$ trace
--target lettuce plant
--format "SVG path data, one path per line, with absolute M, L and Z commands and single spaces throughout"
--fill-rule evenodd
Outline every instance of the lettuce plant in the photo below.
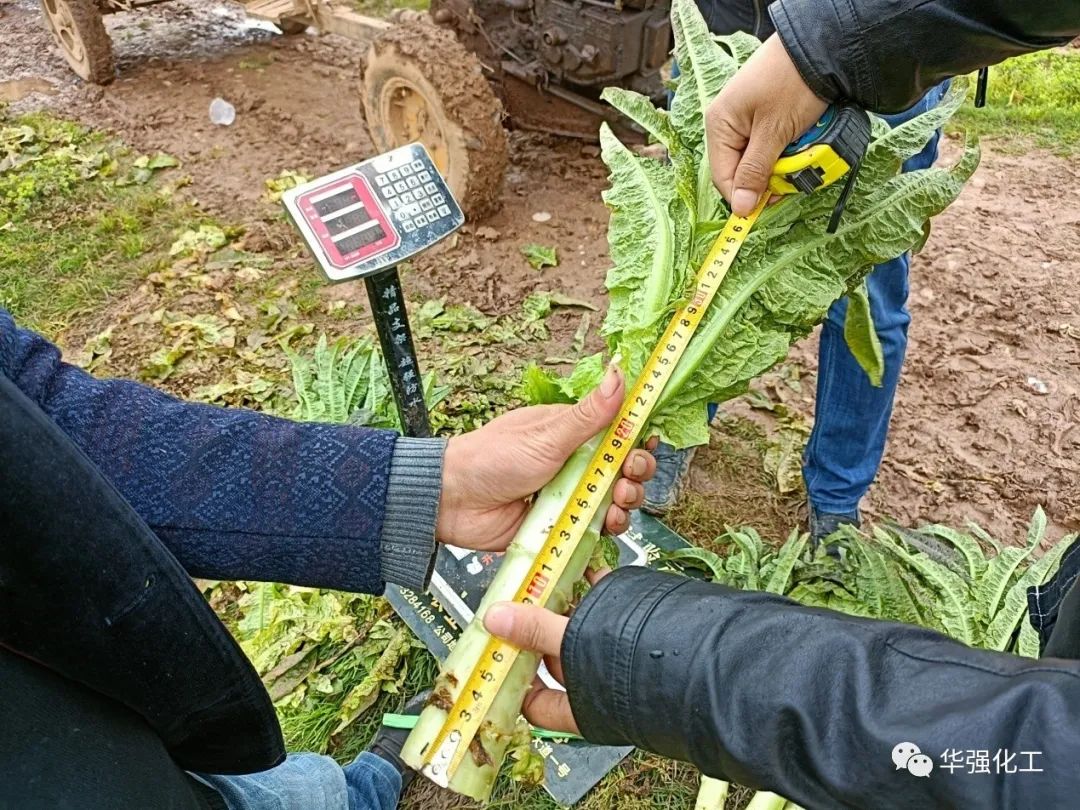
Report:
M 953 201 L 978 164 L 978 149 L 969 146 L 954 166 L 900 174 L 901 163 L 918 152 L 964 101 L 964 90 L 957 87 L 935 108 L 894 129 L 874 118 L 872 140 L 836 235 L 826 233 L 827 222 L 841 189 L 839 183 L 810 195 L 790 196 L 765 210 L 755 226 L 665 390 L 662 404 L 652 417 L 653 431 L 678 448 L 707 442 L 706 406 L 746 392 L 749 382 L 785 357 L 791 344 L 823 320 L 832 303 L 845 295 L 852 296 L 846 335 L 855 353 L 872 377 L 880 375 L 880 356 L 865 300 L 864 277 L 873 265 L 921 247 L 929 234 L 929 219 Z M 656 109 L 648 99 L 629 90 L 609 88 L 603 97 L 667 148 L 669 163 L 635 154 L 604 125 L 601 132 L 602 157 L 610 170 L 610 187 L 603 196 L 611 212 L 608 238 L 612 266 L 605 279 L 610 302 L 602 330 L 612 355 L 619 357 L 629 380 L 636 379 L 677 305 L 685 300 L 695 274 L 730 211 L 712 184 L 705 146 L 704 109 L 759 44 L 750 35 L 712 36 L 692 0 L 675 0 L 672 12 L 680 74 L 671 110 Z M 534 402 L 572 401 L 596 381 L 596 374 L 576 370 L 573 384 L 531 367 L 525 381 L 526 398 Z M 594 373 L 602 365 L 587 359 Z
M 808 333 L 838 297 L 858 291 L 868 268 L 924 243 L 928 219 L 953 201 L 978 161 L 977 151 L 968 149 L 956 167 L 899 175 L 902 160 L 918 152 L 961 103 L 962 95 L 954 92 L 937 108 L 891 131 L 880 121 L 838 233 L 827 235 L 826 224 L 840 189 L 833 188 L 781 201 L 762 214 L 679 365 L 652 420 L 654 431 L 678 447 L 707 442 L 706 404 L 726 400 L 746 390 L 750 381 L 785 356 L 792 341 Z M 704 109 L 759 44 L 750 36 L 712 37 L 692 0 L 675 0 L 672 11 L 680 75 L 671 112 L 655 108 L 647 98 L 626 90 L 607 90 L 604 97 L 666 147 L 670 163 L 638 156 L 618 140 L 606 125 L 601 131 L 602 156 L 610 170 L 611 187 L 603 196 L 611 211 L 609 241 L 612 266 L 606 280 L 610 303 L 602 333 L 630 380 L 637 378 L 672 314 L 688 293 L 692 279 L 730 212 L 712 184 L 705 149 Z M 589 461 L 592 445 L 575 454 L 552 483 L 540 493 L 476 614 L 440 672 L 430 701 L 403 750 L 403 760 L 418 768 L 490 639 L 481 622 L 490 603 L 512 598 Z M 482 800 L 490 791 L 539 661 L 535 655 L 522 654 L 500 687 L 493 705 L 449 787 Z M 565 380 L 533 367 L 526 371 L 525 397 L 540 402 L 573 402 L 600 380 L 603 359 L 585 358 Z M 573 564 L 557 585 L 552 607 L 564 609 L 598 538 L 598 519 L 573 553 Z M 862 319 L 865 328 L 848 330 L 870 366 L 874 359 L 869 318 Z

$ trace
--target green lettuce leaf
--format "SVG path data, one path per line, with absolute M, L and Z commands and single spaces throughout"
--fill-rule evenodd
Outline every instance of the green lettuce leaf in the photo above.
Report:
M 872 318 L 867 288 L 865 281 L 849 294 L 844 329 L 845 342 L 861 368 L 865 371 L 874 387 L 881 387 L 884 373 L 883 349 Z
M 563 377 L 541 368 L 535 364 L 531 364 L 524 369 L 520 393 L 525 401 L 532 404 L 543 403 L 575 403 L 600 383 L 605 369 L 602 354 L 597 353 L 578 362 L 569 377 Z
M 521 247 L 522 254 L 531 266 L 536 270 L 540 270 L 548 266 L 558 266 L 558 261 L 556 248 L 552 246 L 546 246 L 535 243 L 530 243 Z

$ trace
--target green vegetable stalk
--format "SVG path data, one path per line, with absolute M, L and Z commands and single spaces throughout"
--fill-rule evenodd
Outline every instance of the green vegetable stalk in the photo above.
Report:
M 729 783 L 702 775 L 699 791 L 695 802 L 694 810 L 724 810 L 729 790 Z
M 753 797 L 745 810 L 784 810 L 788 803 L 786 799 L 776 794 L 764 791 L 758 791 Z
M 556 477 L 541 491 L 510 546 L 473 620 L 461 636 L 441 669 L 431 697 L 406 743 L 402 757 L 409 766 L 420 770 L 427 747 L 433 742 L 491 637 L 483 627 L 482 619 L 491 603 L 512 599 L 544 544 L 553 525 L 585 472 L 600 440 L 599 436 L 575 452 Z M 505 753 L 513 735 L 525 696 L 538 670 L 540 655 L 521 652 L 502 684 L 473 744 L 450 782 L 450 789 L 481 801 L 489 796 Z M 567 609 L 575 585 L 582 577 L 598 540 L 610 498 L 602 504 L 584 537 L 571 556 L 566 572 L 556 584 L 548 607 L 561 613 Z

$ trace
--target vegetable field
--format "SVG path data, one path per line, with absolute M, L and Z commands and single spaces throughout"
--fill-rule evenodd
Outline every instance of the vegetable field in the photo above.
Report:
M 912 265 L 910 346 L 883 469 L 865 505 L 866 535 L 846 537 L 840 560 L 806 556 L 799 459 L 814 418 L 816 340 L 811 327 L 837 293 L 854 287 L 872 252 L 865 234 L 880 203 L 871 193 L 853 201 L 844 241 L 813 248 L 820 286 L 784 301 L 812 237 L 791 223 L 815 214 L 786 201 L 747 252 L 744 302 L 768 284 L 776 307 L 754 320 L 733 304 L 712 321 L 713 332 L 745 339 L 699 346 L 695 367 L 656 425 L 678 445 L 705 442 L 670 524 L 698 547 L 664 559 L 666 568 L 734 585 L 783 593 L 811 604 L 925 624 L 980 646 L 1032 655 L 1034 638 L 1023 620 L 1023 589 L 1052 571 L 1068 537 L 1080 530 L 1080 174 L 1073 161 L 1076 109 L 1053 88 L 1075 86 L 1080 56 L 1066 52 L 1020 61 L 1004 75 L 989 115 L 963 107 L 947 131 L 934 201 L 891 202 L 888 250 L 920 242 L 922 221 L 953 198 Z M 86 88 L 69 76 L 28 0 L 0 4 L 0 306 L 62 344 L 68 359 L 99 375 L 137 378 L 189 399 L 313 420 L 397 426 L 361 284 L 326 285 L 278 204 L 282 190 L 372 149 L 352 103 L 346 113 L 311 107 L 311 97 L 350 98 L 362 48 L 330 37 L 286 40 L 244 25 L 237 8 L 185 0 L 110 18 L 122 78 L 109 88 Z M 672 166 L 651 168 L 608 133 L 598 145 L 513 132 L 511 163 L 498 212 L 402 270 L 434 427 L 444 435 L 465 431 L 518 404 L 575 398 L 603 369 L 599 353 L 618 351 L 630 371 L 639 368 L 683 279 L 656 288 L 641 284 L 643 264 L 668 251 L 684 275 L 696 265 L 723 209 L 696 178 L 701 141 L 671 141 Z M 199 582 L 206 596 L 238 638 L 273 696 L 290 749 L 328 752 L 344 761 L 363 749 L 382 716 L 434 681 L 438 667 L 382 599 L 269 584 Z M 635 753 L 578 805 L 591 809 L 693 808 L 700 778 L 694 768 Z M 535 754 L 515 740 L 490 806 L 533 810 L 555 806 L 532 782 L 541 771 Z M 635 243 L 642 195 L 663 199 L 670 244 Z M 475 803 L 418 781 L 403 800 L 407 808 L 472 808 Z M 665 137 L 664 124 L 628 93 L 608 100 Z M 215 95 L 231 98 L 238 112 L 233 127 L 213 127 L 205 113 Z M 884 142 L 867 175 L 886 181 L 901 147 Z M 960 190 L 976 159 L 960 128 L 981 134 L 981 166 Z M 726 401 L 707 432 L 696 416 L 713 400 Z M 726 807 L 744 807 L 750 793 L 733 785 Z M 694 130 L 685 110 L 675 110 L 679 133 Z

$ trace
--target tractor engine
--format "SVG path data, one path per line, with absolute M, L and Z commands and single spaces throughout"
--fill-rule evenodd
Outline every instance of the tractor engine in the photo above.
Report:
M 668 58 L 672 43 L 670 0 L 445 0 L 432 0 L 430 14 L 438 25 L 452 29 L 465 47 L 479 57 L 516 126 L 594 138 L 599 118 L 611 119 L 611 110 L 597 100 L 604 87 L 615 85 L 632 89 L 659 101 L 665 92 L 660 73 Z

